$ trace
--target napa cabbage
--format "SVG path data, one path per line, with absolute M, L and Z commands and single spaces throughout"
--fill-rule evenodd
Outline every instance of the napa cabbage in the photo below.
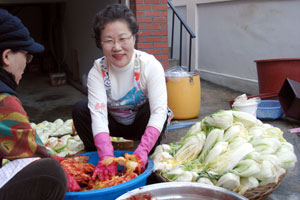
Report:
M 219 111 L 214 113 L 204 118 L 201 122 L 202 130 L 209 132 L 213 129 L 216 128 L 225 130 L 226 129 L 232 125 L 233 121 L 233 116 L 231 110 L 226 110 L 228 111 L 222 110 Z
M 182 163 L 195 159 L 199 154 L 200 153 L 205 142 L 205 138 L 206 138 L 205 134 L 201 133 L 198 133 L 198 134 L 188 137 L 183 145 L 176 153 L 174 157 L 175 160 Z
M 208 168 L 209 169 L 213 171 L 219 173 L 217 174 L 222 174 L 228 171 L 233 169 L 246 155 L 253 151 L 254 151 L 254 149 L 250 143 L 246 143 L 241 146 L 234 149 L 231 149 L 213 159 L 207 166 Z
M 233 110 L 232 113 L 233 117 L 233 121 L 236 122 L 241 122 L 244 126 L 244 127 L 248 129 L 249 128 L 256 125 L 257 124 L 259 124 L 259 122 L 256 117 L 251 114 L 250 114 L 246 112 L 239 111 Z
M 232 173 L 227 173 L 223 175 L 218 181 L 216 185 L 220 187 L 222 187 L 232 191 L 237 191 L 237 190 L 240 185 L 240 177 Z
M 286 146 L 289 146 L 287 145 L 279 148 L 277 152 L 274 154 L 278 157 L 280 165 L 279 163 L 279 165 L 285 169 L 292 169 L 295 165 L 296 161 L 297 163 L 297 158 L 294 152 L 290 150 L 292 149 Z
M 241 177 L 240 180 L 240 185 L 238 189 L 238 193 L 243 195 L 247 190 L 250 190 L 255 188 L 259 186 L 259 182 L 255 177 L 251 176 L 252 177 Z
M 253 145 L 253 146 L 255 150 L 256 151 L 262 154 L 268 154 L 276 152 L 279 147 L 281 146 L 281 142 L 276 138 L 258 138 L 249 142 Z
M 244 177 L 249 177 L 260 172 L 260 167 L 258 163 L 253 160 L 249 159 L 244 159 L 246 160 L 241 160 L 234 168 L 231 172 L 239 176 Z
M 231 126 L 225 131 L 224 136 L 224 140 L 228 142 L 229 142 L 235 138 L 235 137 L 239 136 L 247 138 L 248 133 L 247 132 L 247 131 L 242 123 L 238 122 L 234 123 L 233 122 L 232 126 Z
M 213 129 L 213 130 L 209 132 L 206 140 L 202 151 L 199 157 L 199 159 L 202 163 L 206 158 L 206 157 L 211 149 L 213 148 L 216 143 L 223 140 L 224 132 L 224 130 L 220 129 Z
M 216 157 L 221 154 L 225 152 L 226 151 L 228 146 L 228 142 L 218 142 L 209 152 L 206 158 L 205 157 L 204 165 L 206 165 Z

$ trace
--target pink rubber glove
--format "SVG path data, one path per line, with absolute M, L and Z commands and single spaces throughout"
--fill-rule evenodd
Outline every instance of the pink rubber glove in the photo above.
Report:
M 99 181 L 108 180 L 117 173 L 117 164 L 115 163 L 113 163 L 109 165 L 108 166 L 104 165 L 102 161 L 107 158 L 114 157 L 113 151 L 114 151 L 110 138 L 109 133 L 105 132 L 100 132 L 102 133 L 98 133 L 94 138 L 94 142 L 99 156 L 99 161 L 96 167 L 92 177 L 94 179 L 97 177 L 101 180 Z
M 145 167 L 145 166 L 148 160 L 148 155 L 151 150 L 155 144 L 160 135 L 160 131 L 154 127 L 150 126 L 147 126 L 145 131 L 141 139 L 141 141 L 137 148 L 134 152 L 133 154 L 137 156 L 141 162 L 141 166 L 144 171 Z

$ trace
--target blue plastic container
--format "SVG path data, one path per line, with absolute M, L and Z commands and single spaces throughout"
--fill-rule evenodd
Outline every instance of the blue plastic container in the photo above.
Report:
M 262 119 L 276 119 L 280 118 L 283 113 L 280 103 L 278 100 L 261 100 L 260 104 L 258 104 L 257 113 L 256 112 L 257 118 Z
M 127 182 L 114 186 L 106 188 L 95 190 L 86 191 L 78 192 L 67 192 L 65 196 L 65 200 L 98 200 L 102 199 L 109 200 L 113 200 L 125 193 L 132 190 L 142 186 L 146 186 L 147 179 L 151 174 L 154 166 L 153 162 L 150 158 L 148 161 L 147 169 L 141 174 L 138 177 L 131 180 Z M 89 156 L 89 160 L 88 162 L 96 166 L 98 162 L 99 158 L 97 152 L 86 152 L 88 153 L 83 153 L 80 155 L 85 155 Z M 117 157 L 122 156 L 126 153 L 128 153 L 132 154 L 132 152 L 128 151 L 114 151 L 115 156 Z

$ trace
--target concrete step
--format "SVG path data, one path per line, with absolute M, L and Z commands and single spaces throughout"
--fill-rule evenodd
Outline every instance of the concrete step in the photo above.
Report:
M 168 51 L 169 63 L 169 67 L 173 67 L 179 65 L 179 59 L 175 58 L 171 58 L 171 47 L 168 47 Z

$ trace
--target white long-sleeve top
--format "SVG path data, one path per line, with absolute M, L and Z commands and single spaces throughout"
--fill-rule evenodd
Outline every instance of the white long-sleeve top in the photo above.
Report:
M 159 61 L 152 55 L 134 49 L 134 53 L 130 62 L 128 65 L 121 68 L 109 65 L 108 67 L 108 71 L 111 84 L 111 94 L 113 99 L 120 99 L 130 90 L 134 87 L 134 60 L 137 53 L 141 55 L 140 58 L 141 62 L 140 81 L 141 88 L 145 91 L 149 101 L 150 109 L 150 117 L 147 126 L 152 126 L 156 128 L 161 132 L 167 116 L 167 94 L 164 70 Z M 88 80 L 87 84 L 88 90 L 88 106 L 91 112 L 92 124 L 92 130 L 94 136 L 101 132 L 109 132 L 108 126 L 107 109 L 107 96 L 100 65 L 100 59 L 95 60 L 94 64 L 88 75 Z

